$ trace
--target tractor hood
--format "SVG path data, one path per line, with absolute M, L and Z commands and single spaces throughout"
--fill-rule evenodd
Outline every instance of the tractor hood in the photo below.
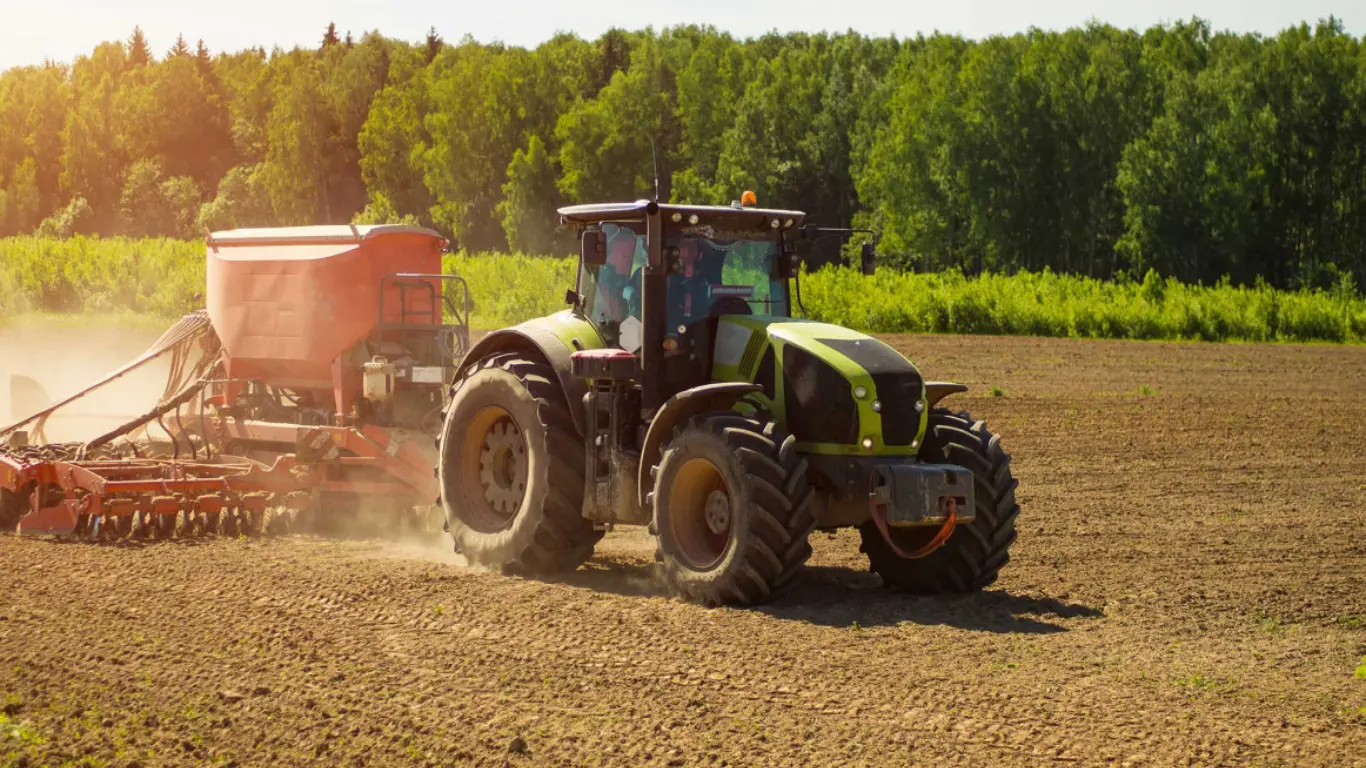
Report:
M 927 420 L 924 381 L 914 365 L 894 349 L 873 337 L 836 325 L 795 319 L 760 316 L 726 316 L 719 320 L 714 350 L 713 381 L 749 381 L 763 386 L 762 401 L 787 427 L 804 451 L 823 454 L 908 455 L 918 452 Z

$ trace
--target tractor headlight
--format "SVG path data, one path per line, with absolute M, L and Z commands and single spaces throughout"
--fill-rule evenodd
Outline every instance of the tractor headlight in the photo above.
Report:
M 853 393 L 856 398 L 861 399 L 865 398 L 868 394 L 867 388 L 861 385 L 859 385 L 854 387 Z
M 873 448 L 874 444 L 873 438 L 869 436 L 863 438 L 861 443 L 862 447 L 866 450 L 870 450 Z
M 682 221 L 682 214 L 679 212 L 672 213 L 671 220 L 674 223 L 678 223 Z
M 915 403 L 915 409 L 917 413 L 923 412 L 925 405 L 924 400 L 917 399 Z
M 876 413 L 881 413 L 882 409 L 882 405 L 880 401 L 874 400 L 871 405 L 872 410 Z
M 691 225 L 697 225 L 699 218 L 697 214 L 691 214 L 688 218 L 688 223 Z

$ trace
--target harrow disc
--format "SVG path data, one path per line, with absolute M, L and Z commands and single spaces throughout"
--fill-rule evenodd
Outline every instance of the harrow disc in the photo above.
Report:
M 264 527 L 264 533 L 268 536 L 282 536 L 290 533 L 297 513 L 287 507 L 274 507 L 267 511 Z
M 256 537 L 260 536 L 264 528 L 264 510 L 241 510 L 239 513 L 239 528 L 241 534 L 250 537 Z
M 218 530 L 219 535 L 226 537 L 237 537 L 239 530 L 236 510 L 225 510 L 220 516 Z
M 174 516 L 174 536 L 177 538 L 191 538 L 194 534 L 194 513 L 182 510 Z
M 134 512 L 130 519 L 130 527 L 129 536 L 135 540 L 145 540 L 148 536 L 150 532 L 145 515 L 141 512 Z

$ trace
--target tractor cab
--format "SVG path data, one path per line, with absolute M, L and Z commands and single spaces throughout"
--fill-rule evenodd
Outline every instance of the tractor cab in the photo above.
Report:
M 789 286 L 795 263 L 795 247 L 805 215 L 799 212 L 739 206 L 678 206 L 642 201 L 634 204 L 578 205 L 560 210 L 562 223 L 580 228 L 581 258 L 576 287 L 571 298 L 580 314 L 595 327 L 605 344 L 639 356 L 648 403 L 658 404 L 677 393 L 710 381 L 718 322 L 726 316 L 790 317 L 795 313 Z

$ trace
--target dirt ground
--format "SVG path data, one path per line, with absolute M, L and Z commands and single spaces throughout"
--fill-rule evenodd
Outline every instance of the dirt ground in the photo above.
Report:
M 640 532 L 610 534 L 590 564 L 561 582 L 525 580 L 463 569 L 441 547 L 301 538 L 93 546 L 30 538 L 0 539 L 0 762 L 15 765 L 529 765 L 790 766 L 1121 764 L 1125 765 L 1366 766 L 1366 681 L 1353 675 L 1366 650 L 1366 350 L 1358 347 L 1169 344 L 996 338 L 898 337 L 892 340 L 932 378 L 964 380 L 974 391 L 957 401 L 1001 432 L 1021 485 L 1020 538 L 999 583 L 981 595 L 935 599 L 889 596 L 866 570 L 855 534 L 821 535 L 801 589 L 758 610 L 705 609 L 679 601 L 658 589 L 648 539 Z

